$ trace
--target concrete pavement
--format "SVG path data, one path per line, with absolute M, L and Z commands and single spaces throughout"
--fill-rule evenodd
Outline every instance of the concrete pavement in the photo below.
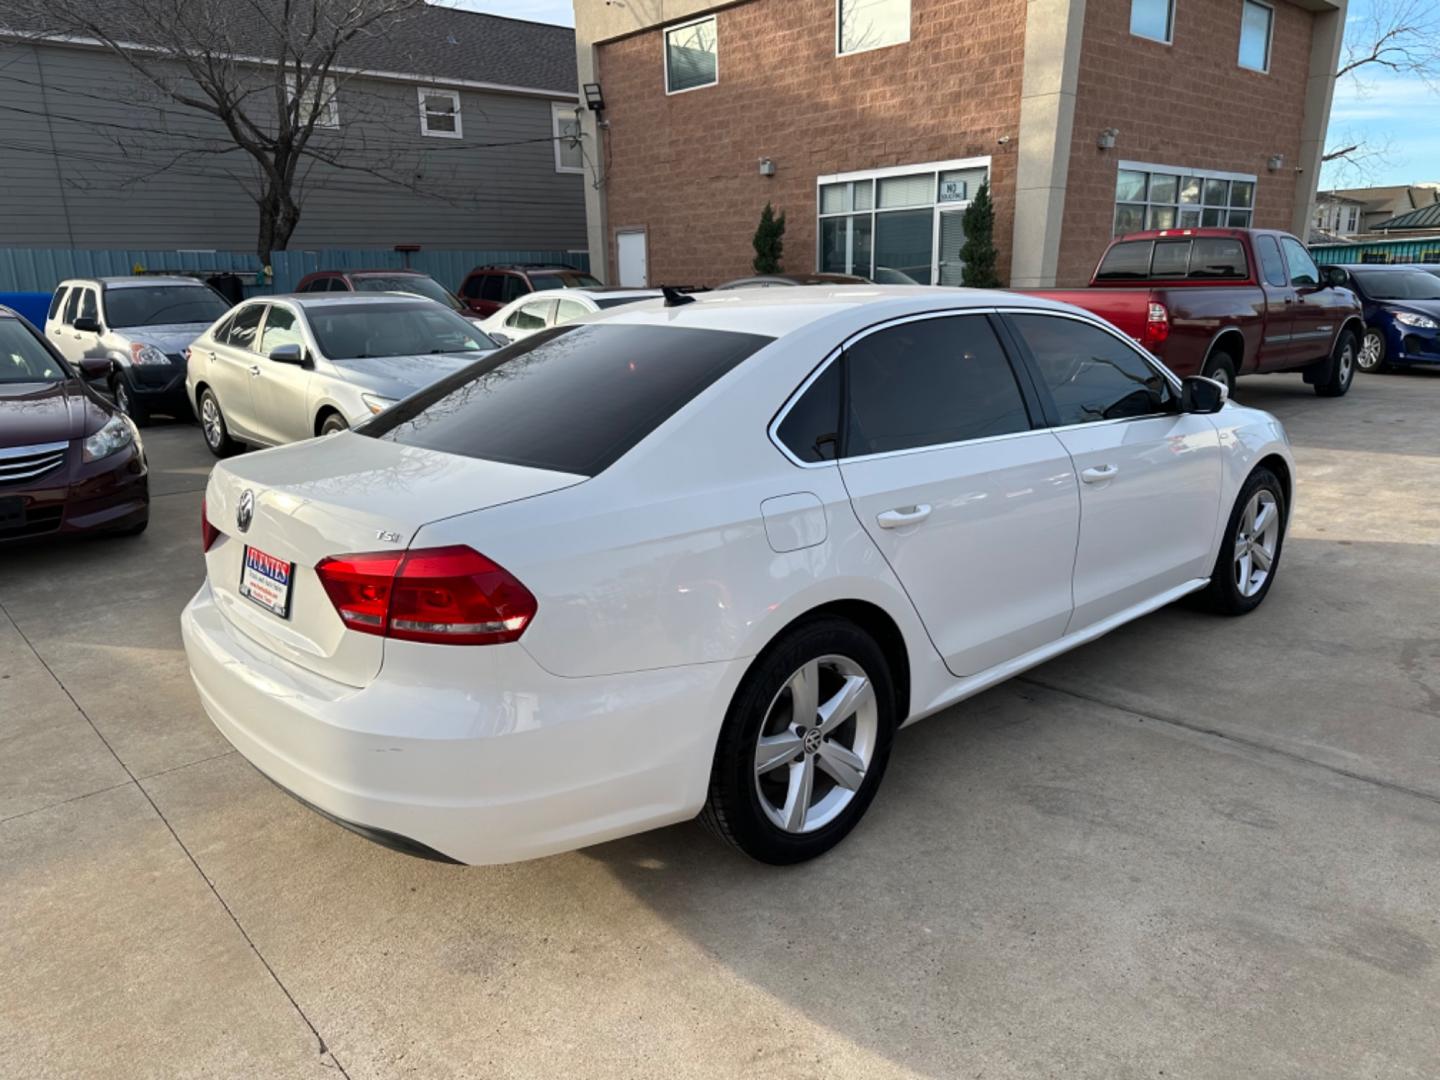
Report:
M 176 614 L 201 579 L 197 512 L 209 461 L 196 427 L 147 428 L 156 496 L 152 528 L 140 539 L 8 549 L 0 557 L 0 971 L 0 1076 L 703 1077 L 781 1076 L 1430 1077 L 1440 1056 L 1440 639 L 1434 605 L 1440 594 L 1440 374 L 1361 378 L 1348 398 L 1324 402 L 1291 376 L 1243 381 L 1238 396 L 1283 416 L 1300 460 L 1298 511 L 1275 588 L 1259 613 L 1236 621 L 1170 608 L 904 733 L 868 820 L 830 857 L 784 872 L 749 864 L 687 825 L 533 863 L 484 870 L 423 863 L 373 846 L 298 806 L 232 753 L 199 710 L 181 655 Z

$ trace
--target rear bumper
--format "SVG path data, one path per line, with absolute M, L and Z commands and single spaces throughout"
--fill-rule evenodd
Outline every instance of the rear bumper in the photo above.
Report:
M 387 641 L 384 667 L 376 680 L 362 690 L 331 682 L 269 653 L 235 630 L 219 611 L 206 584 L 182 614 L 182 632 L 193 679 L 206 712 L 225 737 L 264 774 L 326 816 L 390 846 L 478 865 L 538 857 L 689 819 L 703 805 L 720 721 L 743 666 L 742 661 L 591 678 L 560 678 L 542 670 L 519 644 L 467 649 Z

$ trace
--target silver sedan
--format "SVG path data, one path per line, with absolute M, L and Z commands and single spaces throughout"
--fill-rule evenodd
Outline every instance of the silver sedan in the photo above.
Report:
M 467 320 L 427 299 L 402 294 L 362 295 L 261 297 L 238 305 L 193 342 L 187 354 L 187 389 L 211 451 L 219 457 L 234 453 L 240 443 L 263 446 L 288 443 L 349 428 L 496 349 L 496 343 Z

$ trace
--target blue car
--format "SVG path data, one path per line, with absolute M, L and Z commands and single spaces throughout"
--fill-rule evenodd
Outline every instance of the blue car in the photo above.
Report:
M 1440 276 L 1412 267 L 1356 264 L 1342 267 L 1348 275 L 1347 284 L 1361 300 L 1366 329 L 1357 361 L 1359 369 L 1368 372 L 1386 371 L 1415 364 L 1440 364 Z

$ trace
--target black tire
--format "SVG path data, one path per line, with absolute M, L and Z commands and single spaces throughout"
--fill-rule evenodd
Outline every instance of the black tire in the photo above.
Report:
M 1243 615 L 1255 610 L 1263 601 L 1270 590 L 1280 566 L 1287 523 L 1284 490 L 1278 478 L 1267 468 L 1259 467 L 1248 477 L 1240 492 L 1227 523 L 1209 584 L 1199 595 L 1204 606 L 1220 614 Z M 1251 501 L 1262 490 L 1270 493 L 1278 518 L 1278 532 L 1268 573 L 1260 587 L 1248 596 L 1240 589 L 1235 554 L 1238 548 L 1242 522 Z
M 839 843 L 865 814 L 884 775 L 896 725 L 896 708 L 892 677 L 882 650 L 868 634 L 844 618 L 822 617 L 788 630 L 756 661 L 739 686 L 725 718 L 714 759 L 708 801 L 699 819 L 712 833 L 759 861 L 780 866 L 818 857 Z M 821 657 L 840 659 L 855 665 L 869 679 L 875 702 L 875 724 L 870 762 L 848 802 L 828 822 L 808 832 L 788 832 L 770 819 L 762 805 L 755 757 L 763 723 L 782 715 L 788 699 L 787 682 L 806 664 Z M 814 769 L 817 810 L 824 791 L 844 792 L 822 769 Z M 824 674 L 818 696 L 822 704 L 841 677 L 832 673 Z M 853 738 L 860 725 L 859 715 L 834 729 L 842 743 L 847 727 Z M 801 750 L 796 762 L 815 754 Z M 772 713 L 772 704 L 782 713 Z
M 1353 331 L 1346 329 L 1341 332 L 1337 339 L 1331 357 L 1324 362 L 1327 370 L 1315 384 L 1315 394 L 1324 397 L 1340 397 L 1347 393 L 1351 386 L 1355 375 L 1358 346 L 1356 336 Z
M 1387 348 L 1384 333 L 1373 327 L 1367 329 L 1362 337 L 1356 363 L 1359 370 L 1368 373 L 1388 373 L 1394 370 L 1386 361 Z
M 206 387 L 201 391 L 198 411 L 204 440 L 211 453 L 218 458 L 225 458 L 234 454 L 240 449 L 240 445 L 229 435 L 228 428 L 217 397 L 210 388 Z M 208 416 L 213 405 L 213 417 Z
M 1234 360 L 1228 353 L 1217 351 L 1207 361 L 1202 372 L 1203 375 L 1224 383 L 1229 397 L 1234 397 L 1236 381 L 1236 368 Z
M 332 411 L 324 415 L 319 427 L 318 434 L 322 436 L 350 429 L 347 421 L 338 413 Z
M 129 417 L 138 426 L 143 427 L 149 425 L 150 417 L 149 409 L 136 401 L 135 396 L 123 372 L 117 371 L 111 378 L 110 389 L 117 409 Z

